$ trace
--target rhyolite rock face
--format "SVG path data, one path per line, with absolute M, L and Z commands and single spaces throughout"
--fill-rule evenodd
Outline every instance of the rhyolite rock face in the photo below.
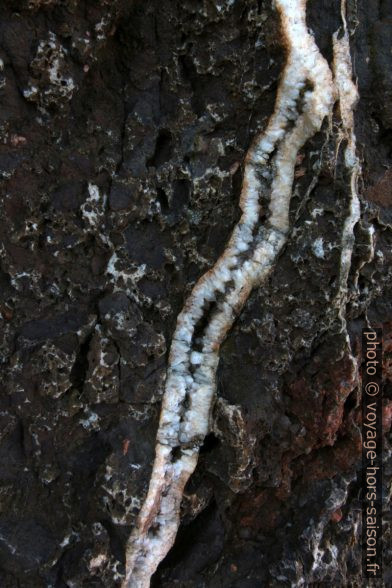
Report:
M 255 134 L 264 128 L 274 107 L 278 78 L 285 60 L 277 15 L 269 0 L 171 1 L 25 1 L 3 1 L 0 31 L 1 319 L 2 390 L 0 397 L 0 585 L 6 587 L 119 587 L 124 571 L 124 548 L 148 487 L 168 353 L 177 315 L 196 280 L 217 261 L 238 218 L 244 156 Z M 360 182 L 361 220 L 357 223 L 351 267 L 344 297 L 339 273 L 342 233 L 349 206 L 349 177 L 343 165 L 337 117 L 307 144 L 299 157 L 290 212 L 291 235 L 269 280 L 251 296 L 221 349 L 217 395 L 211 427 L 182 503 L 182 524 L 174 547 L 153 578 L 153 586 L 198 588 L 308 585 L 315 583 L 360 585 L 360 334 L 364 324 L 385 327 L 385 584 L 392 582 L 388 499 L 391 410 L 392 297 L 391 293 L 392 197 L 392 55 L 390 51 L 392 12 L 388 2 L 348 2 L 352 56 L 361 99 L 356 110 L 356 133 L 363 174 Z M 333 33 L 341 26 L 339 1 L 308 0 L 308 21 L 323 55 L 331 62 Z

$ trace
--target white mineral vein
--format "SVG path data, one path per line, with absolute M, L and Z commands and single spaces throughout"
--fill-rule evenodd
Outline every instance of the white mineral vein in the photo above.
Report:
M 343 35 L 338 31 L 333 36 L 333 65 L 334 79 L 342 126 L 340 133 L 339 141 L 346 140 L 344 155 L 345 166 L 349 174 L 350 186 L 350 194 L 349 211 L 344 223 L 342 235 L 342 249 L 340 265 L 339 290 L 336 298 L 340 311 L 343 325 L 345 329 L 345 305 L 347 301 L 347 290 L 349 273 L 351 266 L 352 253 L 355 241 L 354 228 L 360 217 L 360 203 L 358 195 L 358 179 L 361 172 L 360 162 L 356 154 L 356 139 L 354 127 L 354 116 L 353 112 L 358 99 L 358 93 L 357 88 L 352 79 L 352 67 L 349 38 L 346 21 L 346 1 L 342 0 L 341 5 L 341 13 L 343 24 Z
M 331 72 L 306 25 L 306 0 L 276 0 L 287 51 L 287 58 L 277 94 L 275 109 L 264 132 L 257 137 L 246 156 L 242 190 L 240 198 L 241 218 L 235 228 L 224 252 L 210 271 L 197 282 L 178 318 L 172 342 L 157 438 L 156 454 L 147 495 L 127 546 L 125 588 L 149 588 L 150 578 L 173 544 L 179 526 L 180 506 L 184 487 L 197 464 L 199 448 L 209 430 L 210 413 L 216 386 L 216 372 L 221 344 L 254 287 L 260 285 L 270 273 L 287 239 L 289 228 L 289 209 L 297 155 L 307 140 L 320 130 L 323 119 L 331 113 L 334 100 L 334 89 Z M 269 194 L 269 216 L 262 226 L 260 221 L 261 211 L 260 197 Z

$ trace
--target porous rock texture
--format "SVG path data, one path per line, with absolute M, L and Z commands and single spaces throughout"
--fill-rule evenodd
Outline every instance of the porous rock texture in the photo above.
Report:
M 3 1 L 0 28 L 1 321 L 2 389 L 0 397 L 0 585 L 9 588 L 120 586 L 124 577 L 126 544 L 147 493 L 170 346 L 178 315 L 197 280 L 217 262 L 238 220 L 245 154 L 272 114 L 285 55 L 278 14 L 270 0 Z M 176 543 L 153 577 L 151 586 L 201 588 L 309 585 L 360 586 L 360 335 L 364 325 L 383 326 L 385 342 L 385 585 L 392 582 L 388 494 L 390 467 L 392 300 L 391 296 L 392 114 L 392 9 L 388 0 L 347 2 L 347 22 L 354 74 L 360 98 L 355 111 L 356 152 L 363 170 L 359 181 L 360 219 L 352 223 L 351 171 L 344 162 L 348 137 L 339 108 L 298 154 L 290 210 L 290 235 L 267 281 L 253 291 L 220 350 L 217 393 L 208 434 L 201 449 L 198 464 L 185 489 Z M 318 46 L 333 71 L 333 34 L 342 28 L 340 1 L 308 0 L 307 19 Z M 353 245 L 348 272 L 341 253 Z

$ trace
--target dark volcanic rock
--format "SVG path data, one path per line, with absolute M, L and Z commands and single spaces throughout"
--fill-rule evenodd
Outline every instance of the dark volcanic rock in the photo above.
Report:
M 0 586 L 6 588 L 116 587 L 123 577 L 125 544 L 147 491 L 170 342 L 178 314 L 195 281 L 218 259 L 240 214 L 238 205 L 245 153 L 273 111 L 284 54 L 277 14 L 269 0 L 182 1 L 164 0 L 4 0 L 0 28 L 0 170 L 1 186 L 0 311 L 2 382 L 0 401 Z M 342 231 L 349 207 L 349 192 L 336 118 L 327 139 L 327 126 L 306 145 L 298 158 L 290 214 L 291 236 L 268 282 L 254 291 L 222 347 L 211 430 L 204 443 L 196 471 L 186 487 L 182 508 L 182 523 L 175 546 L 153 577 L 153 587 L 242 588 L 296 586 L 360 586 L 360 338 L 363 325 L 384 326 L 385 364 L 384 446 L 386 461 L 390 454 L 392 360 L 391 234 L 392 12 L 388 2 L 347 1 L 353 60 L 361 98 L 356 111 L 356 130 L 363 170 L 360 186 L 361 209 L 348 284 L 347 303 L 341 304 L 339 269 Z M 332 35 L 340 25 L 340 1 L 308 0 L 308 22 L 326 59 L 332 60 Z M 385 462 L 385 586 L 391 585 L 390 463 Z

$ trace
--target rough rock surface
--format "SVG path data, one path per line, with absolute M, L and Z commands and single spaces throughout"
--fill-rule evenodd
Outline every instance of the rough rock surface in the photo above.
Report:
M 278 81 L 284 58 L 277 15 L 269 0 L 159 0 L 30 0 L 3 1 L 0 27 L 1 327 L 2 392 L 0 398 L 0 585 L 6 587 L 119 587 L 124 571 L 124 547 L 148 486 L 168 351 L 177 315 L 197 278 L 213 265 L 239 217 L 238 203 L 244 156 L 255 134 L 263 129 L 273 109 Z M 361 99 L 356 109 L 356 131 L 363 172 L 360 188 L 361 219 L 357 226 L 347 297 L 342 297 L 339 271 L 342 231 L 348 212 L 349 193 L 336 120 L 327 140 L 327 127 L 309 142 L 299 157 L 291 209 L 291 236 L 269 281 L 253 293 L 221 349 L 218 391 L 211 430 L 183 499 L 182 523 L 176 544 L 155 575 L 152 586 L 255 588 L 261 586 L 320 585 L 360 585 L 360 334 L 364 324 L 385 327 L 385 585 L 392 584 L 388 491 L 392 474 L 390 466 L 392 299 L 391 295 L 392 227 L 392 55 L 390 51 L 392 9 L 388 0 L 348 2 L 353 62 Z M 308 19 L 324 57 L 332 59 L 332 34 L 341 26 L 339 1 L 308 0 Z

